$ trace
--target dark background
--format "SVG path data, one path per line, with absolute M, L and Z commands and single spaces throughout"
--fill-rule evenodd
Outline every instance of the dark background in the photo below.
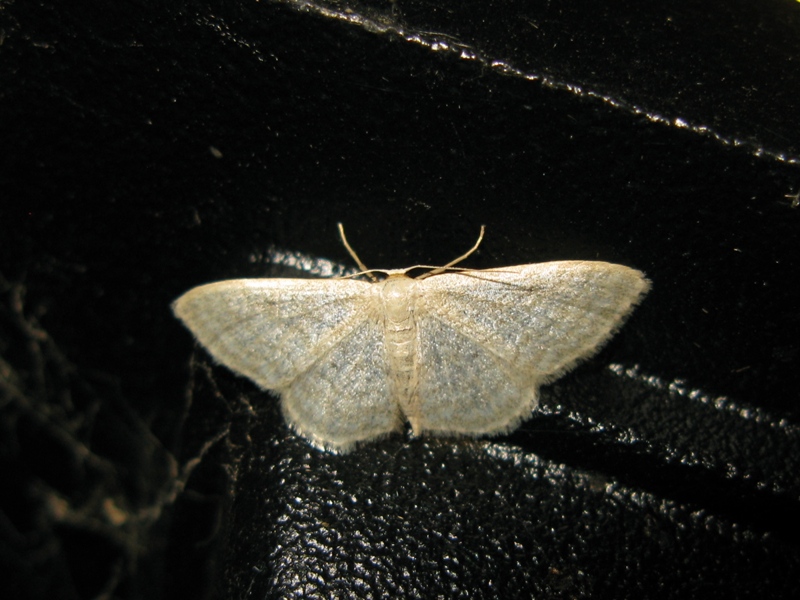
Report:
M 800 590 L 798 434 L 800 264 L 800 3 L 788 0 L 628 2 L 463 1 L 459 2 L 74 2 L 0 2 L 0 498 L 0 596 L 11 598 L 340 597 L 545 598 L 796 597 Z M 607 349 L 542 392 L 541 408 L 516 433 L 487 440 L 413 440 L 401 434 L 341 456 L 319 453 L 286 429 L 274 398 L 209 361 L 169 312 L 169 302 L 195 284 L 234 277 L 299 274 L 270 263 L 271 247 L 349 263 L 334 228 L 342 220 L 360 257 L 373 269 L 446 263 L 472 245 L 482 223 L 487 237 L 467 266 L 481 268 L 560 259 L 608 260 L 645 270 L 655 286 Z

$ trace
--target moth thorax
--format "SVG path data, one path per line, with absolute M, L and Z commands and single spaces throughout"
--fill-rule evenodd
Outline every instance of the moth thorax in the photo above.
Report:
M 386 325 L 387 329 L 404 329 L 413 325 L 409 322 L 413 319 L 413 305 L 415 281 L 405 276 L 391 277 L 382 283 L 381 298 L 383 305 Z

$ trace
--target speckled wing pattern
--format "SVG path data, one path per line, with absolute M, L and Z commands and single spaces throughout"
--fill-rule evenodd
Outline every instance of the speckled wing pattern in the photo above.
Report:
M 419 428 L 427 432 L 477 434 L 497 433 L 512 429 L 535 408 L 538 400 L 538 389 L 602 347 L 650 287 L 641 272 L 619 265 L 601 262 L 563 261 L 477 271 L 466 271 L 440 274 L 421 281 L 418 315 L 420 364 L 418 376 Z
M 174 303 L 173 310 L 216 361 L 249 378 L 261 387 L 281 393 L 283 414 L 295 429 L 318 446 L 333 449 L 344 449 L 363 439 L 371 439 L 398 429 L 403 424 L 399 409 L 389 398 L 381 323 L 375 313 L 379 287 L 368 282 L 346 279 L 331 280 L 291 279 L 245 279 L 217 282 L 192 289 Z

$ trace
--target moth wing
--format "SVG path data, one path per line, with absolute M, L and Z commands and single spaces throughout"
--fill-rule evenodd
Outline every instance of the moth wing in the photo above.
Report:
M 419 428 L 423 430 L 479 434 L 507 431 L 528 415 L 538 402 L 538 388 L 597 351 L 621 325 L 651 285 L 641 272 L 619 265 L 601 262 L 563 261 L 487 270 L 440 274 L 420 281 L 420 296 L 417 320 L 420 331 L 420 370 L 418 376 Z
M 262 388 L 277 391 L 282 395 L 282 409 L 290 425 L 319 445 L 332 449 L 344 449 L 356 441 L 375 437 L 399 427 L 397 407 L 391 402 L 386 379 L 381 322 L 376 316 L 376 288 L 369 283 L 351 280 L 245 279 L 218 282 L 194 288 L 176 300 L 172 309 L 216 361 L 250 379 Z
M 403 427 L 402 414 L 398 405 L 391 397 L 391 390 L 387 376 L 383 324 L 382 319 L 364 319 L 306 371 L 300 374 L 283 392 L 282 408 L 285 418 L 299 432 L 319 447 L 337 451 L 346 451 L 358 442 L 378 438 Z

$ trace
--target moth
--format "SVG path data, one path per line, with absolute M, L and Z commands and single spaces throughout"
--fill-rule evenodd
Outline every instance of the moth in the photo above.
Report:
M 339 223 L 342 241 L 362 271 L 363 278 L 309 279 L 233 279 L 192 288 L 173 303 L 174 312 L 216 361 L 280 396 L 282 411 L 288 423 L 316 447 L 344 453 L 360 442 L 376 439 L 401 429 L 407 420 L 414 434 L 481 436 L 511 431 L 536 408 L 540 388 L 599 350 L 647 293 L 651 284 L 641 272 L 625 266 L 597 261 L 560 261 L 478 270 L 454 267 L 477 249 L 483 237 L 483 227 L 477 242 L 468 252 L 443 267 L 413 267 L 397 270 L 368 270 L 349 245 Z M 409 272 L 421 268 L 431 269 L 416 278 Z

